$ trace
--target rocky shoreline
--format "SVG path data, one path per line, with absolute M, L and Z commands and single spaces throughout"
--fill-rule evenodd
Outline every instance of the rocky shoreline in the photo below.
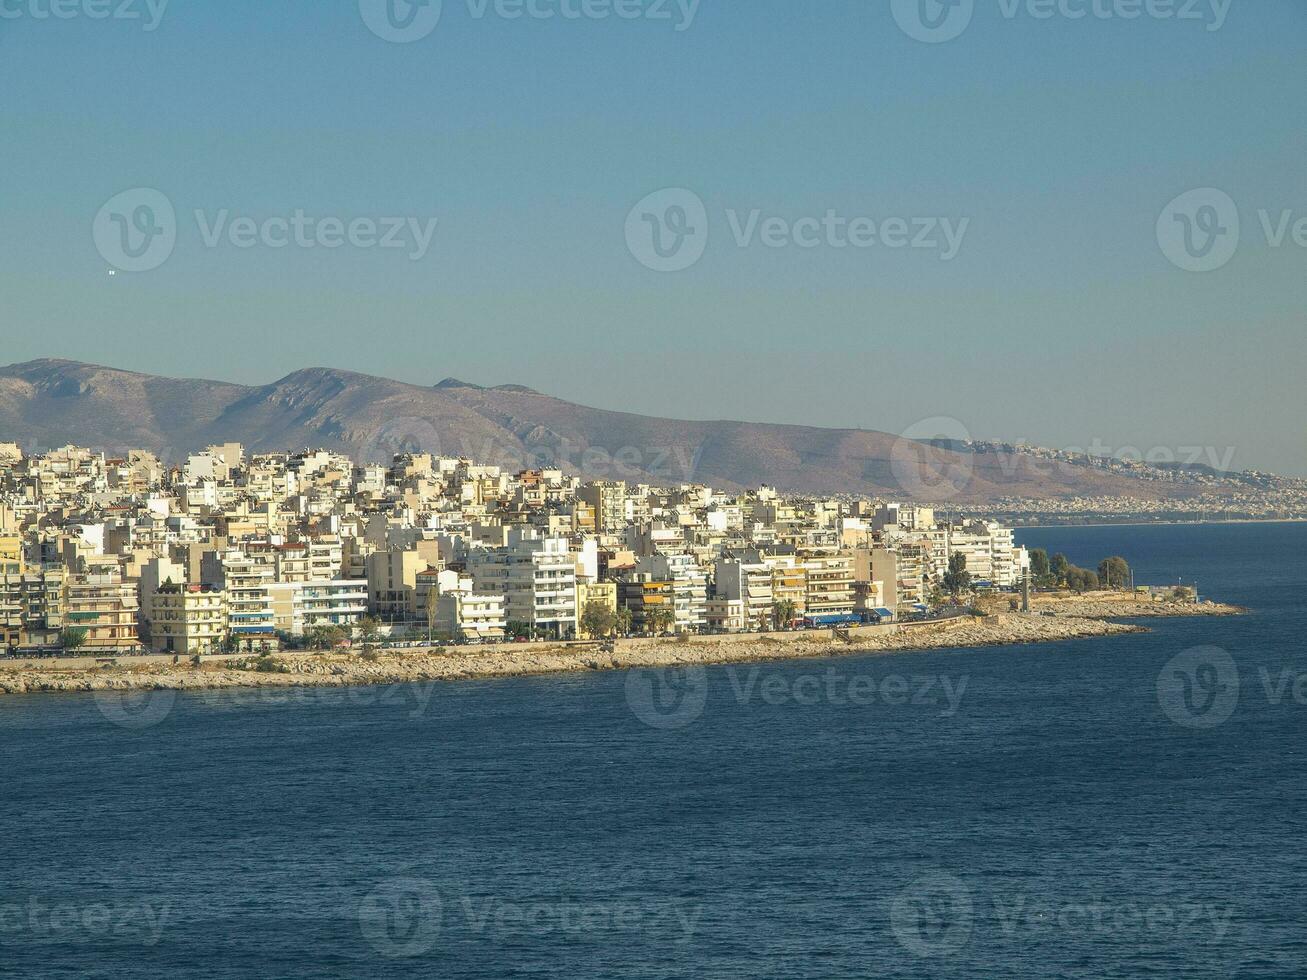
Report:
M 618 643 L 614 650 L 575 646 L 517 648 L 512 645 L 381 652 L 371 658 L 357 655 L 289 654 L 257 662 L 251 659 L 195 665 L 166 663 L 73 670 L 44 669 L 36 664 L 0 665 L 0 694 L 55 692 L 186 690 L 307 686 L 332 687 L 523 676 L 567 672 L 723 664 L 886 653 L 903 651 L 1044 643 L 1149 631 L 1142 626 L 1109 621 L 1116 618 L 1239 614 L 1240 608 L 1216 604 L 1140 603 L 1093 597 L 1036 603 L 1035 614 L 1003 614 L 963 618 L 843 639 L 826 633 L 775 633 L 745 640 L 705 637 L 684 641 Z

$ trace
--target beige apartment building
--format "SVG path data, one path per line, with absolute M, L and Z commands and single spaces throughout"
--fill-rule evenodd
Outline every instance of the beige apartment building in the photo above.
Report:
M 802 564 L 805 574 L 805 615 L 812 617 L 851 615 L 854 609 L 854 588 L 853 559 L 851 554 L 837 554 L 802 558 Z
M 576 585 L 577 597 L 576 606 L 579 620 L 583 617 L 587 608 L 591 603 L 595 603 L 616 614 L 618 607 L 618 592 L 616 583 L 578 580 Z M 589 634 L 578 626 L 578 637 L 584 639 L 600 639 Z
M 67 626 L 83 629 L 87 632 L 84 647 L 88 652 L 98 649 L 117 650 L 130 650 L 140 647 L 137 623 L 139 608 L 137 588 L 135 582 L 126 582 L 116 573 L 97 572 L 71 577 L 67 584 L 64 619 Z
M 183 655 L 203 655 L 221 653 L 230 632 L 226 594 L 223 590 L 197 585 L 164 585 L 154 593 L 152 602 L 151 647 L 155 652 Z
M 23 587 L 23 562 L 0 554 L 0 646 L 14 650 L 22 644 L 24 630 Z M 0 552 L 4 545 L 0 542 Z

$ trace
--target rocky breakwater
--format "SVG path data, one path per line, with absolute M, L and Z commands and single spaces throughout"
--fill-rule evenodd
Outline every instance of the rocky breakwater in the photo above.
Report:
M 1036 612 L 1051 613 L 1057 616 L 1108 619 L 1174 617 L 1228 616 L 1245 614 L 1247 610 L 1241 607 L 1210 601 L 1197 602 L 1190 600 L 1158 599 L 1136 596 L 1128 592 L 1095 592 L 1077 595 L 1036 596 L 1031 605 Z
M 617 643 L 607 650 L 592 646 L 523 647 L 508 645 L 383 652 L 375 656 L 298 654 L 200 664 L 165 662 L 127 667 L 107 665 L 94 669 L 62 670 L 29 664 L 0 666 L 0 693 L 160 690 L 188 691 L 238 687 L 351 686 L 521 676 L 578 671 L 722 664 L 885 653 L 915 650 L 1042 643 L 1144 631 L 1142 627 L 1077 616 L 1001 615 L 966 617 L 938 623 L 854 632 L 845 638 L 826 633 L 777 633 L 731 640 L 697 637 L 681 641 Z

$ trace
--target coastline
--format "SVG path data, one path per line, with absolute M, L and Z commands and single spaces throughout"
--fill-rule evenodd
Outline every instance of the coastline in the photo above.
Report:
M 1025 524 L 1014 521 L 1012 515 L 1002 515 L 1009 520 L 1013 520 L 1012 527 L 1014 531 L 1027 530 L 1057 530 L 1069 528 L 1096 527 L 1145 527 L 1200 526 L 1280 524 L 1299 524 L 1307 522 L 1307 518 L 1239 518 L 1224 520 L 1181 521 L 1177 520 L 1137 521 L 1103 521 L 1081 520 L 1050 524 Z
M 522 649 L 511 646 L 438 648 L 379 652 L 374 660 L 351 654 L 279 654 L 271 661 L 277 671 L 256 670 L 250 657 L 235 657 L 199 665 L 171 663 L 59 670 L 29 663 L 0 664 L 0 695 L 67 692 L 198 691 L 226 688 L 340 687 L 516 677 L 587 671 L 679 667 L 872 655 L 911 651 L 1023 645 L 1149 632 L 1148 627 L 1114 621 L 1123 618 L 1237 615 L 1244 611 L 1230 605 L 1118 602 L 1107 599 L 1063 599 L 1054 610 L 1029 614 L 1009 613 L 901 627 L 873 627 L 844 639 L 829 631 L 800 632 L 658 640 L 621 640 L 607 650 L 595 645 Z

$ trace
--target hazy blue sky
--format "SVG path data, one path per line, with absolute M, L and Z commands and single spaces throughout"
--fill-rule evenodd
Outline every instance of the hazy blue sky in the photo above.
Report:
M 1045 19 L 1016 0 L 976 0 L 970 26 L 947 43 L 924 43 L 900 29 L 890 0 L 701 0 L 692 20 L 671 0 L 667 19 L 505 17 L 479 0 L 445 0 L 438 25 L 420 40 L 394 44 L 368 28 L 358 0 L 171 0 L 154 30 L 146 0 L 126 0 L 143 19 L 93 18 L 98 0 L 63 0 L 70 18 L 45 17 L 51 0 L 0 0 L 1 362 L 59 356 L 166 374 L 266 383 L 303 366 L 333 365 L 429 385 L 449 375 L 484 384 L 520 383 L 588 404 L 647 413 L 903 430 L 927 416 L 954 416 L 974 435 L 1067 447 L 1234 447 L 1234 465 L 1307 474 L 1303 375 L 1307 357 L 1307 253 L 1288 224 L 1280 248 L 1270 245 L 1257 212 L 1307 218 L 1307 2 L 1196 0 L 1197 20 L 1123 17 L 1145 0 L 1074 0 Z M 205 226 L 221 217 L 290 218 L 298 207 L 310 218 L 438 218 L 429 250 L 405 249 L 205 245 Z M 731 225 L 758 217 L 968 220 L 953 259 L 929 248 L 798 246 L 737 245 Z M 177 211 L 175 250 L 157 269 L 113 274 L 91 230 L 103 206 L 122 191 L 157 189 Z M 709 232 L 702 260 L 676 273 L 650 270 L 627 245 L 627 215 L 646 194 L 685 187 L 704 201 Z M 1183 271 L 1159 245 L 1157 227 L 1182 228 L 1164 209 L 1181 193 L 1210 186 L 1230 195 L 1241 219 L 1239 250 L 1214 272 Z M 1193 211 L 1200 235 L 1232 231 L 1220 205 Z M 581 8 L 581 0 L 536 0 L 538 13 Z M 661 0 L 619 0 L 650 16 Z

